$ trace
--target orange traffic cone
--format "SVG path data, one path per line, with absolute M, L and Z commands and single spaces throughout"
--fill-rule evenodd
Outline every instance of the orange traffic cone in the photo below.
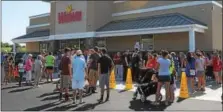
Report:
M 110 76 L 110 81 L 109 85 L 111 89 L 115 89 L 116 87 L 116 83 L 115 76 L 114 69 L 113 69 Z
M 133 88 L 132 79 L 132 75 L 131 70 L 132 69 L 128 68 L 127 75 L 126 79 L 125 90 L 129 90 Z
M 188 98 L 189 96 L 188 89 L 187 80 L 186 73 L 184 72 L 182 72 L 181 79 L 180 92 L 179 98 Z

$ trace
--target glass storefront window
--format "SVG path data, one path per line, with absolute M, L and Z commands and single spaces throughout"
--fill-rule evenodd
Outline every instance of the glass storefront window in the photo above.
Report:
M 104 38 L 98 38 L 94 40 L 94 46 L 102 47 L 106 47 L 106 39 Z
M 75 39 L 77 40 L 61 40 L 60 43 L 60 49 L 63 49 L 67 47 L 72 48 L 80 48 L 79 39 Z
M 49 43 L 45 42 L 40 42 L 40 52 L 47 52 L 49 48 Z
M 155 50 L 154 49 L 154 39 L 153 35 L 144 35 L 142 36 L 141 37 L 141 46 L 142 50 L 149 51 Z

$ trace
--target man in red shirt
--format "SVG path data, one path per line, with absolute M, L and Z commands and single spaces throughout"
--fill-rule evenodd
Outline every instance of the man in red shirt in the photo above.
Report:
M 65 101 L 68 101 L 69 100 L 69 96 L 68 91 L 69 93 L 69 87 L 71 80 L 71 66 L 70 51 L 71 51 L 70 48 L 65 48 L 64 53 L 65 51 L 65 55 L 62 57 L 61 62 L 59 66 L 59 68 L 61 71 L 60 88 L 61 86 L 60 91 L 59 101 L 60 100 L 62 100 L 62 96 L 64 95 L 62 95 L 64 88 L 65 90 Z
M 118 81 L 122 81 L 123 79 L 123 64 L 121 59 L 121 55 L 120 52 L 117 52 L 117 53 L 114 57 L 113 59 L 115 64 L 115 72 L 116 80 Z

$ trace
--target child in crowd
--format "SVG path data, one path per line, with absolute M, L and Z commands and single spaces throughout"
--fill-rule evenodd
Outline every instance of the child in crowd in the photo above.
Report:
M 23 59 L 21 58 L 19 61 L 18 67 L 19 73 L 19 85 L 21 88 L 22 83 L 21 85 L 23 79 L 24 69 L 25 68 L 23 63 Z

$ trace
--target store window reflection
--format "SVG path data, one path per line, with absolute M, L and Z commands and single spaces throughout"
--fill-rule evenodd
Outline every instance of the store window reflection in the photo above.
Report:
M 79 39 L 75 39 L 77 40 L 61 40 L 60 43 L 60 49 L 63 49 L 67 47 L 72 48 L 80 48 Z
M 40 42 L 40 52 L 47 52 L 49 48 L 49 43 L 45 42 Z

